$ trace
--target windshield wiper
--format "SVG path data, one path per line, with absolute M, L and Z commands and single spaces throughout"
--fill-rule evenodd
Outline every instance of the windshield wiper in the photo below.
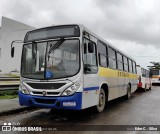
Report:
M 58 41 L 57 42 L 57 43 L 51 47 L 50 48 L 48 53 L 49 54 L 54 50 L 58 48 L 65 40 L 66 39 L 62 38 Z M 48 56 L 49 56 L 50 55 L 48 55 Z

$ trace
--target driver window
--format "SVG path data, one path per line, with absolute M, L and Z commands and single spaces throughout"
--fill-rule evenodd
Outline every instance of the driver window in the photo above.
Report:
M 93 73 L 97 73 L 98 70 L 97 65 L 96 49 L 96 43 L 93 42 L 93 46 L 94 44 L 93 49 L 94 50 L 93 53 L 89 53 L 88 49 L 88 45 L 89 41 L 88 39 L 84 38 L 84 69 L 87 68 L 86 73 L 92 74 Z

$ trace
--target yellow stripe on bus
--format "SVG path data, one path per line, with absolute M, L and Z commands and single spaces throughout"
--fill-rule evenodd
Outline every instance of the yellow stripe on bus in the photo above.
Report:
M 109 68 L 99 67 L 99 76 L 106 77 L 115 77 L 126 78 L 137 79 L 138 78 L 137 74 L 133 74 L 126 72 L 112 69 Z

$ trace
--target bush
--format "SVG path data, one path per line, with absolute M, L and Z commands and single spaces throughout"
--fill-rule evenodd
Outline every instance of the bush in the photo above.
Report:
M 2 90 L 4 91 L 0 91 L 0 96 L 13 95 L 18 95 L 18 90 Z

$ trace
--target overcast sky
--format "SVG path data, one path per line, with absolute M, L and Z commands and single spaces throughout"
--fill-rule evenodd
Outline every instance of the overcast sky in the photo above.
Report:
M 100 36 L 114 45 L 127 54 L 136 59 L 137 63 L 144 67 L 148 66 L 150 61 L 160 61 L 160 14 L 160 0 L 78 0 L 17 0 L 0 0 L 0 17 L 3 16 L 19 21 L 37 28 L 51 25 L 56 24 L 60 24 L 79 23 L 83 24 Z

